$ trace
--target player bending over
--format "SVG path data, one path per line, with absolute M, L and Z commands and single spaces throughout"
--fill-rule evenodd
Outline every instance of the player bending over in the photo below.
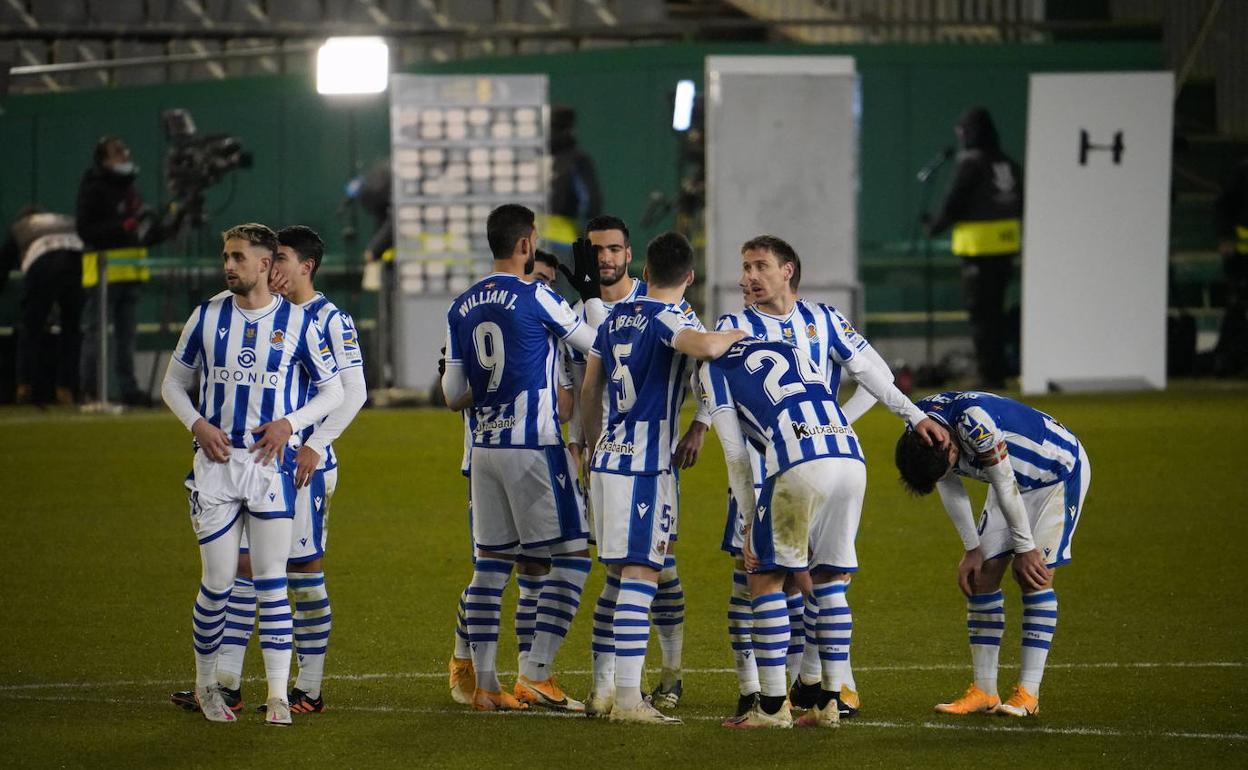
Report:
M 1058 614 L 1057 596 L 1053 588 L 1054 569 L 1071 561 L 1071 543 L 1090 482 L 1090 463 L 1078 439 L 1052 417 L 1018 402 L 989 393 L 948 391 L 920 401 L 918 406 L 949 429 L 953 439 L 945 450 L 927 446 L 909 431 L 898 439 L 894 457 L 905 487 L 919 496 L 936 489 L 966 549 L 958 568 L 958 585 L 968 598 L 967 623 L 975 680 L 960 698 L 935 706 L 939 713 L 961 715 L 982 711 L 1024 718 L 1037 713 L 1039 689 Z M 1009 564 L 1022 590 L 1023 613 L 1020 681 L 1009 698 L 1001 703 L 997 690 L 999 648 L 1005 625 L 1004 597 L 999 585 Z M 991 484 L 978 526 L 973 518 L 970 499 L 959 476 Z

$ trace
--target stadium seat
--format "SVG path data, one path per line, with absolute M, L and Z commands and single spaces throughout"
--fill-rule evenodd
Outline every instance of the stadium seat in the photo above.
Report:
M 166 66 L 144 66 L 142 67 L 128 67 L 115 70 L 113 78 L 115 85 L 144 85 L 163 82 L 166 80 Z M 119 40 L 114 43 L 115 54 L 117 58 L 142 58 L 162 56 L 166 53 L 164 44 L 137 41 Z
M 52 58 L 54 63 L 65 63 L 99 61 L 105 61 L 111 57 L 106 44 L 101 41 L 81 40 L 56 40 L 52 47 Z M 97 70 L 62 73 L 57 76 L 59 81 L 67 87 L 80 88 L 96 88 L 108 86 L 110 82 L 110 73 L 106 68 Z
M 143 0 L 88 0 L 88 13 L 91 21 L 97 24 L 112 25 L 142 25 L 150 20 Z
M 88 22 L 87 6 L 85 0 L 32 0 L 29 5 L 31 16 L 41 24 L 48 24 L 64 26 L 85 26 Z

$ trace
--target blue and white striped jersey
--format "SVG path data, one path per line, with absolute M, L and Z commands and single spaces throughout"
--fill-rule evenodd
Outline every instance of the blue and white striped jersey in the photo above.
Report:
M 788 343 L 805 352 L 822 372 L 831 392 L 838 394 L 842 379 L 842 363 L 868 347 L 868 343 L 835 307 L 799 299 L 786 317 L 773 316 L 749 305 L 739 313 L 721 315 L 716 324 L 716 330 L 743 329 L 758 339 Z M 749 444 L 751 460 L 755 470 L 755 486 L 760 488 L 768 474 L 765 465 L 765 458 L 758 454 L 753 444 Z
M 317 292 L 316 297 L 302 305 L 305 312 L 311 315 L 322 331 L 328 343 L 338 371 L 342 371 L 351 368 L 363 366 L 362 354 L 357 331 L 351 316 L 338 308 L 321 293 Z M 297 392 L 301 395 L 296 406 L 301 407 L 319 391 L 316 385 L 308 375 L 300 370 L 298 374 Z M 328 445 L 317 469 L 325 470 L 337 467 L 337 458 L 332 445 Z M 300 435 L 302 441 L 306 442 L 319 424 L 303 429 Z
M 307 381 L 320 385 L 338 374 L 328 343 L 310 313 L 278 296 L 266 309 L 255 311 L 238 309 L 231 294 L 218 294 L 191 314 L 174 352 L 173 360 L 200 373 L 199 412 L 205 419 L 228 434 L 233 447 L 244 448 L 255 442 L 250 429 L 295 411 L 303 404 L 299 383 Z
M 606 318 L 617 305 L 635 301 L 637 297 L 646 295 L 648 285 L 642 280 L 630 278 L 632 285 L 630 291 L 623 299 L 615 301 L 608 301 L 597 298 L 587 301 L 578 301 L 574 308 L 580 318 L 593 329 L 598 329 Z M 686 299 L 682 298 L 679 307 L 683 314 L 696 319 L 696 315 Z M 574 362 L 584 364 L 585 356 L 574 349 L 569 348 L 569 352 Z
M 702 397 L 712 414 L 727 409 L 735 410 L 744 434 L 764 459 L 765 477 L 775 476 L 800 463 L 824 457 L 844 457 L 866 462 L 860 443 L 841 410 L 823 372 L 805 351 L 787 343 L 746 338 L 736 343 L 722 356 L 704 365 L 701 372 Z
M 547 287 L 506 273 L 494 273 L 480 280 L 452 302 L 448 314 L 446 363 L 462 365 L 474 399 L 470 421 L 476 447 L 536 447 L 562 445 L 555 391 L 560 363 L 559 343 L 583 324 L 565 301 Z
M 640 295 L 631 303 L 618 303 L 599 329 L 591 354 L 601 358 L 607 380 L 608 406 L 606 423 L 594 455 L 592 470 L 637 475 L 654 474 L 671 470 L 671 454 L 679 427 L 679 418 L 691 372 L 691 360 L 672 347 L 676 336 L 686 330 L 701 330 L 701 325 L 692 313 L 686 314 L 679 307 Z
M 988 482 L 987 468 L 999 462 L 1007 451 L 1018 488 L 1024 491 L 1048 486 L 1068 480 L 1079 456 L 1079 441 L 1070 431 L 1049 415 L 1019 402 L 990 393 L 948 391 L 917 401 L 917 407 L 948 427 L 960 450 L 955 472 L 959 475 Z

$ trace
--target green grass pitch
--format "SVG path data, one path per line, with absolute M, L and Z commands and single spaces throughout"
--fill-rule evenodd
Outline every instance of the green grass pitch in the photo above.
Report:
M 445 677 L 456 598 L 470 574 L 459 417 L 436 411 L 364 411 L 339 445 L 343 468 L 331 518 L 327 572 L 334 614 L 324 715 L 297 716 L 293 730 L 267 730 L 253 711 L 233 725 L 213 725 L 168 705 L 167 694 L 193 683 L 189 614 L 200 568 L 180 482 L 189 468 L 189 436 L 164 410 L 120 418 L 91 418 L 16 410 L 0 411 L 0 529 L 5 547 L 0 569 L 0 756 L 6 766 L 183 766 L 347 768 L 388 765 L 427 767 L 794 767 L 1125 766 L 1244 766 L 1248 761 L 1248 606 L 1242 574 L 1248 524 L 1245 390 L 1188 387 L 1155 394 L 1034 399 L 1078 434 L 1092 458 L 1093 478 L 1071 565 L 1058 571 L 1061 614 L 1037 719 L 939 718 L 931 705 L 959 693 L 971 678 L 962 599 L 953 580 L 960 545 L 935 496 L 913 501 L 900 492 L 890 454 L 900 423 L 878 406 L 858 426 L 869 456 L 869 489 L 858 543 L 862 570 L 849 593 L 855 620 L 853 658 L 864 706 L 860 718 L 835 730 L 735 733 L 718 726 L 736 698 L 724 620 L 730 565 L 718 548 L 726 483 L 719 445 L 709 437 L 700 464 L 681 479 L 684 495 L 678 554 L 687 602 L 683 727 L 634 727 L 538 714 L 473 714 L 449 701 Z M 583 605 L 558 661 L 561 682 L 578 697 L 588 690 L 589 609 Z M 1013 685 L 1018 657 L 1019 589 L 1009 584 L 1002 691 Z M 514 669 L 514 639 L 509 632 L 514 580 L 506 602 L 500 668 Z M 252 647 L 247 675 L 261 674 L 261 657 Z M 596 568 L 584 596 L 595 597 L 603 576 Z M 251 703 L 261 697 L 262 681 L 244 685 Z

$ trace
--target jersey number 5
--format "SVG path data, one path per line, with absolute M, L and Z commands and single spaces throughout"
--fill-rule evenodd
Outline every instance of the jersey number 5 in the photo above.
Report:
M 612 346 L 612 353 L 614 361 L 612 380 L 618 387 L 618 394 L 616 398 L 616 408 L 619 413 L 627 413 L 635 403 L 637 395 L 632 377 L 627 365 L 627 359 L 631 353 L 632 343 L 625 344 L 621 343 Z
M 505 354 L 503 342 L 503 334 L 500 326 L 493 322 L 485 321 L 478 324 L 473 331 L 473 341 L 478 363 L 481 367 L 489 372 L 489 379 L 485 390 L 492 392 L 498 389 L 501 381 L 505 364 Z

